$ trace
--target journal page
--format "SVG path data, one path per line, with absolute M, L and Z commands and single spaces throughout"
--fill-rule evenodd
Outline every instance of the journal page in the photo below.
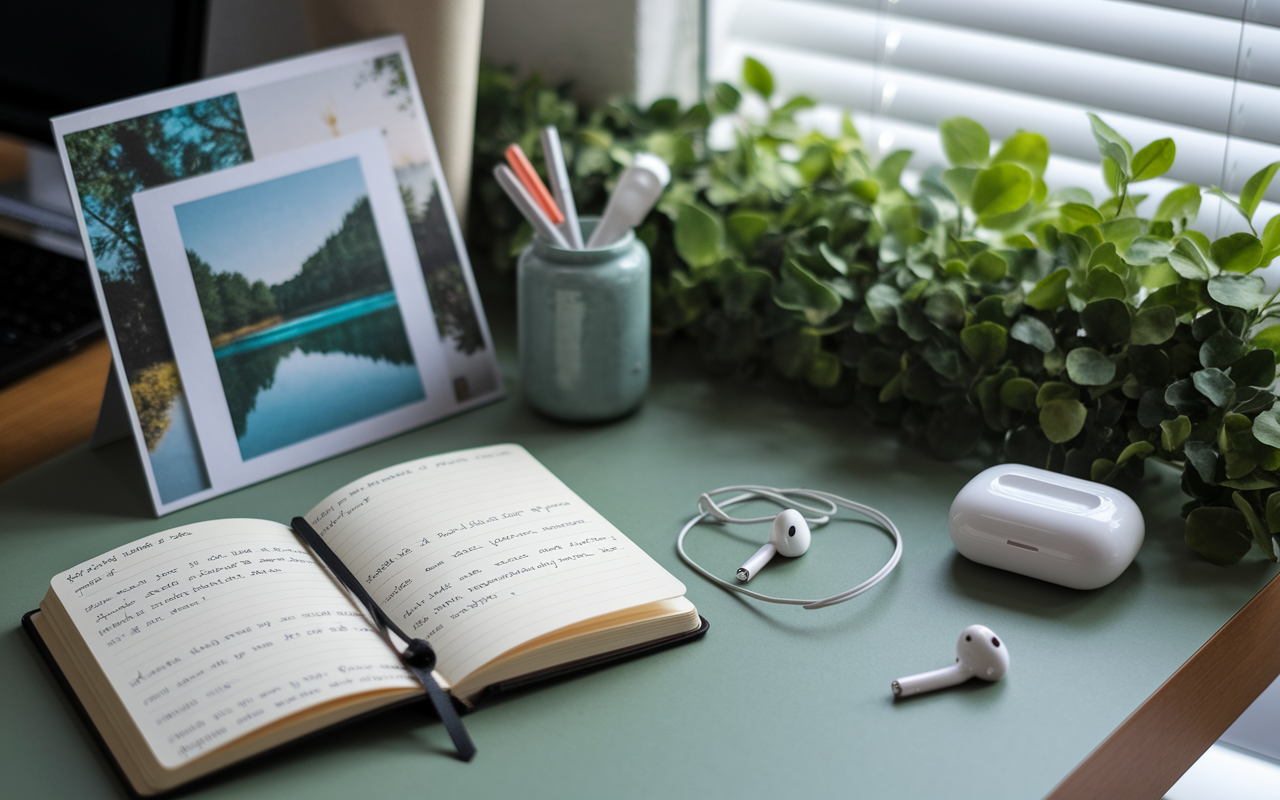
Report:
M 519 445 L 507 444 L 451 453 L 401 464 L 367 476 L 331 494 L 308 513 L 307 519 L 383 609 L 407 634 L 431 642 L 438 656 L 437 671 L 453 683 L 515 646 L 565 626 L 614 611 L 683 595 L 686 587 L 574 493 Z
M 296 713 L 343 696 L 374 690 L 421 687 L 287 526 L 262 520 L 236 519 L 197 523 L 159 533 L 117 549 L 54 577 L 52 589 L 161 764 L 172 769 L 235 739 Z

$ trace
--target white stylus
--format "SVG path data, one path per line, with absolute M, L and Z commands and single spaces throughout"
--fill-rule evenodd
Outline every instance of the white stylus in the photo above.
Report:
M 582 249 L 584 245 L 580 227 L 558 130 L 553 126 L 545 126 L 541 132 L 541 140 L 552 194 L 566 220 L 559 227 L 574 249 Z
M 538 234 L 549 240 L 557 246 L 566 249 L 570 249 L 570 245 L 561 233 L 550 221 L 510 168 L 505 164 L 497 164 L 494 169 L 495 178 L 521 213 L 530 223 Z
M 671 178 L 670 168 L 660 157 L 647 153 L 637 153 L 631 166 L 623 173 L 608 202 L 604 215 L 592 234 L 587 244 L 588 249 L 606 247 L 614 242 L 628 230 L 640 223 L 656 203 Z

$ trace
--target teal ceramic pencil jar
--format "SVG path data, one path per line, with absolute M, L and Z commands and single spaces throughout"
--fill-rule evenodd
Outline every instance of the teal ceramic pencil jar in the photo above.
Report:
M 518 259 L 518 344 L 521 382 L 528 402 L 540 412 L 561 420 L 587 422 L 609 420 L 629 413 L 641 404 L 649 382 L 650 260 L 647 248 L 629 231 L 611 246 L 586 250 L 563 249 L 537 236 Z M 588 239 L 597 219 L 582 218 L 583 240 Z

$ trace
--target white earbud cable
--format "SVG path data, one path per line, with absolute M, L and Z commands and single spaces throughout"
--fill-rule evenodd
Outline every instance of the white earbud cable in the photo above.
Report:
M 868 590 L 886 577 L 898 564 L 902 551 L 902 538 L 900 532 L 889 518 L 877 510 L 863 504 L 826 492 L 804 489 L 781 489 L 773 487 L 750 485 L 737 485 L 716 489 L 699 496 L 697 506 L 700 513 L 689 521 L 679 533 L 676 545 L 680 558 L 699 574 L 726 589 L 767 602 L 802 606 L 805 610 L 823 608 L 840 603 L 857 596 Z M 884 566 L 873 576 L 857 586 L 835 595 L 817 600 L 780 598 L 758 593 L 719 578 L 701 567 L 684 551 L 684 537 L 697 524 L 707 519 L 730 523 L 752 523 L 771 522 L 775 517 L 734 518 L 724 510 L 727 506 L 753 499 L 767 499 L 783 507 L 810 512 L 818 516 L 805 516 L 806 521 L 815 526 L 826 525 L 842 506 L 873 520 L 889 534 L 895 542 L 894 552 Z M 735 491 L 745 492 L 718 504 L 712 496 Z M 797 498 L 823 503 L 823 508 L 799 502 Z

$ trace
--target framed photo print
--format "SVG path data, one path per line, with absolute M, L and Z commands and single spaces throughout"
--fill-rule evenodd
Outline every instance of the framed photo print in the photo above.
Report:
M 72 190 L 124 401 L 159 515 L 500 398 L 503 392 L 493 346 L 403 40 L 395 36 L 330 50 L 57 118 L 53 126 Z

